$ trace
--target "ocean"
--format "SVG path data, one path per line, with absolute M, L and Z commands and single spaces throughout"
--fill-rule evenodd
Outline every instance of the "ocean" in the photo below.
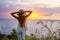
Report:
M 18 21 L 14 19 L 0 19 L 0 31 L 2 33 L 10 34 L 12 32 L 13 29 L 16 29 L 18 25 Z M 35 23 L 36 23 L 36 21 L 32 21 L 32 20 L 27 20 L 27 22 L 26 23 L 27 25 L 26 25 L 28 31 L 27 32 L 28 35 L 30 32 L 33 33 L 35 30 L 34 28 L 36 24 Z M 30 28 L 31 28 L 31 29 Z M 34 29 L 34 30 L 33 29 Z M 32 30 L 33 30 L 33 31 Z M 32 31 L 32 32 L 31 31 Z
M 36 34 L 34 33 L 39 32 L 37 34 L 41 33 L 41 29 L 43 30 L 42 31 L 43 34 L 44 32 L 44 35 L 48 34 L 48 30 L 40 23 L 38 24 L 36 23 L 40 21 L 38 20 L 27 20 L 26 25 L 27 23 L 26 27 L 27 25 L 27 30 L 26 34 L 30 35 L 31 33 Z M 3 33 L 10 34 L 12 31 L 12 29 L 16 29 L 18 25 L 18 24 L 17 20 L 11 19 L 0 19 L 0 32 Z M 49 29 L 53 31 L 52 32 L 57 30 L 58 28 L 59 30 L 60 24 L 60 20 L 41 20 L 46 26 L 47 24 L 47 27 L 51 28 Z M 43 28 L 43 29 L 41 28 L 43 27 L 45 28 Z M 52 22 L 52 27 L 51 25 Z
M 16 20 L 10 19 L 0 19 L 0 32 L 3 33 L 10 34 L 12 31 L 12 29 L 16 29 L 18 22 Z
M 18 21 L 14 19 L 0 19 L 0 32 L 3 33 L 10 34 L 14 28 L 15 29 L 16 29 L 18 25 Z M 32 30 L 33 29 L 29 30 L 31 29 L 29 28 L 33 28 L 35 25 L 36 20 L 35 22 L 33 21 L 27 21 L 26 23 L 28 24 L 26 25 L 29 32 L 28 31 L 28 35 L 30 31 L 31 32 Z M 33 31 L 34 31 L 35 30 L 33 30 Z

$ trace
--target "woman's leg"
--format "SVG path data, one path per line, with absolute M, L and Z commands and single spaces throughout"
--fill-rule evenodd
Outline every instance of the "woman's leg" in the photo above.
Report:
M 18 27 L 16 31 L 18 40 L 22 40 L 22 35 L 21 28 Z
M 25 40 L 25 29 L 23 29 L 22 34 L 22 40 Z

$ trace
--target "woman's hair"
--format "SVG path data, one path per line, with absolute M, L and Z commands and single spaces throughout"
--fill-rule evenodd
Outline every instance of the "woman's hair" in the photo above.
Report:
M 21 17 L 23 13 L 24 15 L 24 10 L 22 9 L 21 8 L 18 12 L 20 13 L 17 15 L 21 15 Z
M 24 11 L 25 10 L 21 9 L 17 12 L 22 13 L 24 13 Z

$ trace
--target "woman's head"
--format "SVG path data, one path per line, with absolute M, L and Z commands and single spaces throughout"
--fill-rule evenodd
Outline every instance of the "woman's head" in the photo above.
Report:
M 24 11 L 25 10 L 21 9 L 17 12 L 19 12 L 19 16 L 20 15 L 24 14 Z
M 19 13 L 24 13 L 24 11 L 25 10 L 21 9 L 20 8 Z

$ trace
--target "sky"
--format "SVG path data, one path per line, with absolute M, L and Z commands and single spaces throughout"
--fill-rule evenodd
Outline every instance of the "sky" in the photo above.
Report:
M 59 16 L 60 17 L 60 0 L 0 0 L 0 18 L 6 18 L 6 19 L 10 19 L 13 18 L 13 17 L 9 14 L 16 11 L 18 11 L 19 9 L 24 9 L 24 10 L 32 10 L 33 12 L 32 12 L 32 16 L 29 17 L 35 19 L 36 16 L 36 19 L 53 19 L 53 20 L 60 20 Z M 37 16 L 34 15 L 37 15 Z M 37 18 L 38 17 L 38 18 Z

